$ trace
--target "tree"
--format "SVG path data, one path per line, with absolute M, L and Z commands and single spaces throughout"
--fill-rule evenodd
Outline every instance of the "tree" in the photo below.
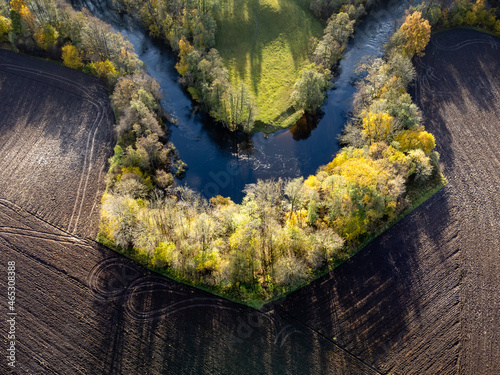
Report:
M 329 34 L 341 45 L 345 45 L 354 32 L 354 26 L 355 20 L 350 20 L 348 14 L 342 12 L 337 14 L 332 15 L 328 22 L 327 26 L 325 29 L 325 34 Z
M 397 98 L 397 99 L 389 102 L 387 108 L 388 113 L 395 118 L 395 120 L 392 129 L 393 133 L 394 130 L 398 131 L 415 127 L 420 123 L 421 119 L 420 114 L 418 108 L 412 101 L 411 96 L 407 93 L 405 93 Z
M 12 21 L 8 18 L 4 17 L 0 15 L 0 41 L 1 41 L 5 40 L 5 36 L 11 31 L 13 30 Z
M 72 44 L 68 44 L 63 47 L 62 48 L 62 54 L 63 64 L 68 67 L 73 69 L 77 69 L 82 68 L 84 64 L 83 63 L 80 54 L 79 50 L 74 46 Z
M 57 25 L 60 19 L 58 9 L 58 2 L 55 0 L 28 0 L 27 4 L 33 15 L 37 20 L 39 25 L 47 25 L 45 24 Z
M 36 20 L 29 8 L 27 6 L 24 0 L 11 0 L 11 8 L 15 13 L 19 15 L 26 24 L 31 31 L 35 30 L 35 26 Z
M 178 44 L 179 50 L 179 61 L 176 65 L 175 67 L 181 76 L 185 76 L 190 68 L 190 67 L 186 59 L 187 57 L 194 49 L 188 41 L 184 39 L 181 39 Z
M 138 216 L 140 208 L 136 200 L 127 195 L 126 197 L 120 196 L 116 197 L 106 193 L 103 197 L 102 212 L 102 219 L 101 230 L 104 230 L 105 234 L 119 246 L 125 249 L 132 245 L 137 235 L 139 227 Z
M 113 103 L 117 108 L 120 114 L 121 115 L 131 104 L 132 100 L 140 100 L 148 109 L 152 111 L 157 109 L 160 101 L 161 93 L 159 83 L 149 75 L 143 72 L 136 72 L 135 74 L 120 77 L 114 89 L 112 97 Z
M 115 66 L 111 61 L 106 59 L 105 61 L 96 61 L 93 63 L 95 68 L 95 75 L 101 79 L 106 81 L 113 85 L 118 77 L 118 73 Z
M 427 155 L 436 147 L 435 140 L 433 135 L 423 130 L 423 127 L 415 129 L 405 130 L 397 135 L 394 140 L 399 143 L 401 150 L 404 152 L 411 150 L 420 149 Z
M 422 13 L 417 11 L 412 14 L 407 16 L 401 28 L 406 37 L 405 51 L 410 56 L 414 56 L 416 53 L 419 57 L 424 55 L 423 51 L 430 40 L 431 28 L 428 20 L 422 19 Z
M 294 91 L 292 94 L 293 106 L 298 109 L 302 109 L 308 112 L 313 112 L 322 106 L 326 96 L 325 90 L 330 87 L 331 83 L 330 84 L 331 74 L 327 68 L 322 72 L 318 71 L 317 67 L 313 64 L 311 64 L 302 71 L 300 79 L 294 84 Z
M 388 75 L 391 76 L 395 76 L 399 77 L 402 81 L 403 84 L 406 88 L 416 77 L 416 71 L 409 57 L 397 52 L 391 55 L 388 61 L 389 72 Z
M 290 213 L 294 213 L 300 205 L 304 197 L 305 190 L 303 186 L 303 181 L 304 181 L 303 177 L 302 177 L 291 180 L 286 183 L 284 191 L 290 203 Z
M 410 170 L 410 174 L 414 174 L 416 181 L 421 183 L 426 181 L 433 173 L 433 168 L 432 163 L 430 157 L 426 156 L 423 150 L 419 149 L 409 150 L 408 155 L 412 163 L 412 167 Z
M 164 148 L 163 144 L 158 141 L 158 134 L 152 133 L 147 136 L 138 138 L 136 142 L 136 149 L 143 151 L 147 154 L 152 167 L 155 168 L 164 167 L 164 166 L 160 159 L 161 152 Z
M 381 141 L 385 141 L 388 136 L 393 122 L 393 118 L 387 113 L 376 113 L 368 112 L 363 118 L 362 122 L 363 126 L 362 135 L 369 140 L 370 144 Z
M 307 276 L 307 268 L 305 262 L 302 260 L 298 259 L 294 256 L 291 255 L 280 258 L 276 263 L 274 268 L 275 280 L 278 285 L 292 288 L 300 285 L 306 280 Z
M 316 47 L 312 56 L 312 61 L 318 66 L 322 66 L 325 68 L 329 68 L 336 64 L 341 57 L 342 49 L 339 43 L 329 34 L 325 34 L 321 40 Z
M 86 53 L 86 57 L 95 62 L 106 62 L 106 60 L 113 64 L 114 68 L 122 72 L 130 73 L 135 71 L 143 64 L 134 51 L 132 44 L 119 33 L 114 32 L 111 26 L 96 18 L 89 15 L 86 19 L 86 24 L 81 30 L 81 42 L 83 51 Z
M 240 125 L 246 133 L 252 130 L 254 122 L 254 117 L 257 112 L 253 99 L 243 83 L 238 91 L 229 89 L 224 93 L 222 94 L 221 101 L 224 116 L 220 119 L 230 131 L 236 131 Z
M 154 254 L 151 260 L 153 267 L 162 268 L 168 266 L 172 260 L 173 256 L 175 252 L 176 248 L 175 244 L 171 242 L 160 242 L 154 251 Z
M 58 37 L 59 33 L 53 26 L 49 24 L 45 24 L 42 28 L 35 32 L 34 37 L 38 45 L 45 50 L 49 49 L 49 48 L 54 46 L 57 42 Z
M 330 228 L 324 228 L 316 231 L 313 236 L 314 242 L 313 248 L 308 257 L 309 262 L 315 267 L 318 268 L 325 264 L 331 265 L 338 255 L 344 244 L 344 240 Z

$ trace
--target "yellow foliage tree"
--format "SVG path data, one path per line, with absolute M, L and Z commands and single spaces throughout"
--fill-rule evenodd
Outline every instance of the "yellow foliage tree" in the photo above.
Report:
M 411 56 L 415 55 L 422 56 L 424 55 L 423 51 L 427 45 L 430 40 L 431 27 L 428 21 L 422 18 L 422 13 L 417 11 L 412 14 L 407 16 L 401 28 L 407 39 L 405 46 L 406 53 Z
M 35 29 L 35 24 L 36 20 L 34 16 L 30 10 L 27 6 L 24 0 L 11 0 L 11 9 L 20 14 L 21 18 L 25 21 L 30 29 L 33 30 Z
M 419 135 L 419 140 L 421 145 L 421 149 L 427 154 L 428 154 L 436 147 L 435 138 L 432 134 L 427 132 L 428 131 L 421 131 Z
M 417 130 L 406 130 L 397 135 L 397 136 L 393 139 L 399 143 L 402 151 L 406 152 L 410 150 L 421 149 L 428 155 L 436 146 L 434 136 L 430 133 L 426 132 L 421 128 Z
M 189 66 L 186 60 L 186 56 L 194 49 L 188 41 L 182 38 L 179 42 L 179 51 L 180 49 L 179 56 L 180 60 L 179 61 L 175 66 L 180 75 L 183 76 L 188 72 Z
M 66 44 L 62 49 L 62 54 L 63 64 L 68 67 L 73 69 L 77 69 L 82 68 L 84 64 L 83 63 L 80 54 L 79 50 L 74 46 L 70 44 Z
M 0 41 L 2 41 L 7 34 L 13 29 L 11 20 L 8 18 L 4 17 L 0 15 Z
M 363 126 L 362 135 L 368 139 L 371 144 L 381 141 L 385 141 L 389 133 L 391 126 L 393 122 L 393 117 L 386 113 L 377 113 L 369 112 L 363 117 L 362 124 Z
M 94 62 L 94 63 L 98 77 L 105 78 L 111 78 L 111 77 L 116 75 L 117 71 L 115 65 L 111 62 L 108 60 L 103 61 L 105 62 L 99 61 Z

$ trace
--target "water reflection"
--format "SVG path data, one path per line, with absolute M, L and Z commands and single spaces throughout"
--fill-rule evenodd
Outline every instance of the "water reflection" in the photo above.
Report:
M 323 115 L 311 115 L 305 114 L 307 115 L 302 116 L 296 124 L 292 126 L 289 130 L 292 136 L 295 141 L 304 140 L 308 139 L 314 129 L 316 129 L 320 120 Z

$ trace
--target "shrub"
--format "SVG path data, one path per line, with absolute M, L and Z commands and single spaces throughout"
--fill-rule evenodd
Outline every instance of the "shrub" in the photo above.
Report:
M 63 47 L 62 48 L 62 54 L 63 64 L 69 68 L 78 69 L 82 68 L 84 65 L 81 58 L 80 51 L 74 46 L 70 44 L 68 44 Z
M 5 17 L 0 15 L 0 41 L 3 41 L 7 39 L 6 37 L 13 29 L 12 23 L 11 19 Z

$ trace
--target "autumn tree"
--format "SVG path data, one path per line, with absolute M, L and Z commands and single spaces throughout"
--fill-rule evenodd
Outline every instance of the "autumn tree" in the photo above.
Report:
M 179 52 L 178 57 L 179 55 L 179 61 L 176 65 L 175 67 L 181 76 L 185 76 L 187 73 L 190 67 L 187 60 L 187 56 L 194 50 L 194 48 L 187 40 L 183 39 L 181 39 L 178 44 Z
M 281 258 L 276 262 L 274 269 L 275 279 L 277 284 L 281 286 L 285 286 L 293 288 L 299 286 L 306 280 L 307 276 L 307 269 L 306 265 L 304 261 L 292 255 L 288 255 Z
M 68 67 L 70 68 L 77 69 L 82 68 L 84 64 L 83 64 L 80 52 L 76 47 L 71 44 L 68 44 L 63 47 L 62 48 L 62 54 L 63 64 Z
M 24 0 L 11 0 L 11 10 L 15 12 L 21 16 L 21 17 L 26 23 L 31 30 L 34 30 L 36 25 L 36 19 L 29 8 Z
M 57 43 L 57 39 L 59 35 L 58 31 L 50 24 L 46 24 L 35 32 L 34 37 L 39 47 L 44 48 L 42 49 L 47 50 L 52 47 Z
M 0 41 L 6 40 L 5 39 L 9 32 L 13 30 L 12 23 L 12 21 L 8 18 L 4 17 L 0 15 Z
M 420 56 L 424 55 L 423 51 L 430 40 L 431 28 L 428 20 L 422 18 L 422 13 L 417 11 L 412 14 L 407 16 L 401 28 L 402 31 L 406 37 L 405 52 L 410 56 L 416 55 Z
M 427 132 L 423 130 L 423 126 L 418 128 L 405 130 L 398 134 L 394 139 L 400 146 L 401 150 L 406 152 L 410 150 L 421 149 L 427 156 L 436 147 L 435 138 L 432 134 Z
M 362 124 L 363 127 L 362 134 L 368 140 L 370 144 L 377 142 L 386 140 L 391 128 L 393 122 L 393 118 L 387 113 L 375 113 L 369 112 L 363 117 Z
M 304 198 L 305 190 L 303 184 L 304 179 L 301 177 L 289 181 L 286 183 L 284 191 L 290 203 L 290 212 L 295 214 L 295 212 L 301 204 Z
M 113 65 L 114 69 L 123 73 L 131 73 L 136 71 L 143 64 L 135 53 L 132 44 L 119 33 L 114 32 L 111 26 L 96 18 L 91 15 L 87 16 L 85 25 L 81 30 L 81 48 L 85 51 L 86 57 L 95 62 L 100 62 L 101 67 L 96 66 L 97 71 L 103 75 L 107 75 L 112 72 L 110 63 Z
M 422 183 L 429 179 L 432 174 L 434 169 L 430 157 L 426 156 L 426 155 L 422 149 L 409 150 L 408 155 L 412 163 L 411 165 L 410 174 L 414 175 L 415 180 L 419 183 Z
M 312 55 L 312 60 L 316 65 L 321 66 L 328 68 L 332 67 L 341 57 L 342 49 L 341 45 L 330 34 L 326 34 L 319 42 Z
M 355 20 L 350 20 L 349 15 L 345 13 L 341 12 L 331 16 L 325 29 L 325 34 L 331 35 L 335 41 L 336 41 L 341 45 L 345 45 L 354 32 L 354 26 Z

